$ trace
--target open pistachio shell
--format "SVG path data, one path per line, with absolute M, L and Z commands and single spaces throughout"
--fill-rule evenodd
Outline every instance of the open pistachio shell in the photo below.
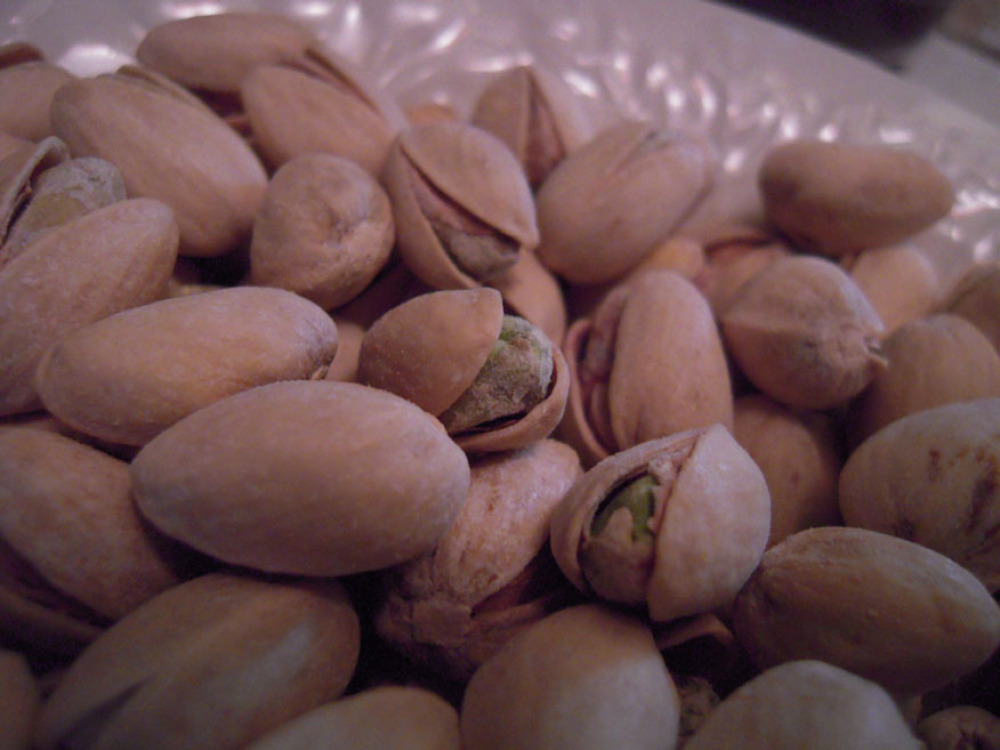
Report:
M 556 277 L 541 264 L 533 252 L 526 252 L 521 254 L 516 263 L 501 277 L 490 283 L 501 292 L 504 302 L 514 314 L 521 316 L 542 330 L 553 343 L 561 344 L 565 336 L 567 324 L 567 312 L 562 290 Z
M 463 123 L 439 123 L 408 128 L 399 134 L 393 144 L 381 177 L 393 204 L 400 256 L 410 269 L 427 284 L 438 289 L 472 288 L 499 276 L 514 264 L 521 253 L 532 250 L 538 243 L 534 203 L 526 177 L 506 145 L 484 130 Z
M 762 472 L 724 426 L 716 425 L 646 442 L 614 454 L 590 469 L 568 492 L 553 516 L 551 543 L 554 556 L 567 577 L 583 591 L 629 605 L 647 607 L 652 620 L 664 621 L 702 613 L 730 603 L 764 554 L 770 523 L 770 498 Z
M 26 144 L 0 160 L 0 268 L 10 259 L 12 253 L 7 244 L 7 237 L 14 218 L 29 200 L 33 189 L 33 183 L 48 169 L 69 159 L 69 149 L 62 141 L 54 137 L 49 137 L 37 143 Z

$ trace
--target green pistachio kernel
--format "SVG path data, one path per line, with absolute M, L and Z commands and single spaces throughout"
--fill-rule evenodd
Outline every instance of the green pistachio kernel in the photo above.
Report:
M 603 532 L 609 520 L 614 513 L 623 508 L 632 515 L 632 542 L 652 542 L 654 535 L 648 524 L 656 509 L 656 489 L 659 485 L 653 476 L 643 475 L 625 484 L 605 500 L 592 522 L 591 533 L 597 536 Z

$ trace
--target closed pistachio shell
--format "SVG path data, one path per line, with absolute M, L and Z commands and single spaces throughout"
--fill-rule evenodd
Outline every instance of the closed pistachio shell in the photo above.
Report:
M 144 604 L 101 636 L 70 667 L 44 705 L 35 733 L 35 747 L 46 750 L 70 746 L 94 750 L 127 747 L 221 750 L 241 748 L 298 715 L 340 696 L 352 678 L 359 654 L 360 634 L 358 616 L 339 582 L 271 582 L 225 573 L 212 573 L 177 586 Z
M 468 491 L 469 469 L 465 455 L 447 436 L 439 422 L 418 407 L 390 393 L 355 384 L 326 381 L 288 381 L 259 386 L 216 402 L 187 416 L 145 445 L 130 465 L 134 491 L 139 510 L 155 526 L 168 535 L 227 562 L 264 571 L 319 576 L 337 576 L 383 568 L 411 559 L 431 550 L 460 509 Z
M 40 405 L 34 383 L 34 372 L 43 354 L 69 331 L 120 311 L 162 298 L 177 257 L 178 229 L 172 211 L 160 201 L 141 198 L 119 201 L 45 234 L 0 270 L 0 414 L 16 414 L 37 409 Z
M 385 686 L 360 692 L 312 710 L 296 718 L 249 746 L 246 750 L 363 750 L 376 747 L 394 750 L 459 750 L 460 744 L 458 711 L 441 697 L 425 689 L 415 687 Z
M 995 313 L 1000 295 L 1000 262 L 978 263 L 971 267 L 958 279 L 952 285 L 940 306 L 940 311 L 956 314 L 970 321 L 988 337 L 996 349 L 1000 350 L 1000 324 Z
M 581 605 L 556 612 L 510 640 L 474 674 L 465 691 L 461 716 L 462 747 L 466 750 L 587 750 L 612 747 L 671 750 L 676 746 L 679 722 L 679 705 L 675 687 L 647 626 L 638 620 L 599 605 Z
M 57 89 L 77 79 L 74 75 L 60 66 L 41 60 L 24 62 L 6 67 L 0 67 L 0 89 L 4 94 L 0 99 L 0 131 L 32 141 L 38 141 L 53 134 L 50 119 L 50 106 Z
M 948 214 L 954 201 L 954 189 L 949 179 L 928 160 L 917 154 L 890 146 L 798 140 L 776 145 L 764 158 L 758 178 L 766 215 L 777 228 L 787 234 L 801 249 L 837 257 L 900 242 L 933 224 Z
M 995 432 L 1000 413 L 1000 399 L 993 398 L 941 406 L 904 417 L 876 432 L 851 454 L 839 478 L 839 505 L 847 524 L 898 536 L 934 550 L 954 560 L 975 574 L 991 592 L 1000 591 L 1000 549 L 990 542 L 1000 519 L 1000 439 Z
M 907 245 L 897 245 L 868 250 L 846 260 L 845 267 L 872 304 L 885 326 L 885 335 L 889 334 L 904 323 L 932 312 L 941 297 L 941 282 L 937 271 L 927 254 Z
M 278 289 L 235 287 L 156 302 L 122 312 L 70 332 L 44 355 L 36 372 L 36 385 L 45 408 L 83 433 L 114 443 L 143 445 L 172 424 L 196 410 L 234 393 L 277 380 L 322 378 L 337 349 L 337 329 L 331 318 L 318 306 L 293 293 Z
M 21 654 L 11 651 L 0 650 L 0 746 L 7 750 L 26 750 L 30 749 L 31 731 L 41 703 L 41 687 L 30 670 L 27 661 Z
M 68 144 L 74 156 L 99 156 L 112 162 L 120 169 L 129 195 L 155 198 L 172 207 L 181 230 L 181 255 L 216 256 L 227 253 L 247 239 L 266 186 L 266 175 L 257 157 L 235 131 L 205 107 L 168 90 L 138 81 L 135 76 L 118 74 L 80 80 L 60 88 L 52 103 L 53 131 Z

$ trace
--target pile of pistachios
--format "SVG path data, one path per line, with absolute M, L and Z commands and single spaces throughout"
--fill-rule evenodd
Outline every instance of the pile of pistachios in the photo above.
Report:
M 724 178 L 711 141 L 632 119 L 594 129 L 565 81 L 534 64 L 496 73 L 467 114 L 435 101 L 402 108 L 305 26 L 280 16 L 234 12 L 172 21 L 147 31 L 130 64 L 113 73 L 77 78 L 27 42 L 0 47 L 0 746 L 19 750 L 396 748 L 473 750 L 1000 747 L 1000 264 L 984 263 L 946 283 L 912 239 L 953 212 L 954 185 L 927 157 L 894 146 L 798 140 L 774 144 L 760 167 L 758 212 L 708 221 L 698 210 Z

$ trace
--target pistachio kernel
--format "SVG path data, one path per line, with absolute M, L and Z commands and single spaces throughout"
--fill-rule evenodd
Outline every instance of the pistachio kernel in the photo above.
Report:
M 480 371 L 471 385 L 439 418 L 451 435 L 462 433 L 475 428 L 480 428 L 496 420 L 518 417 L 525 414 L 545 399 L 549 391 L 553 373 L 552 344 L 540 330 L 523 319 L 505 314 L 499 336 Z

